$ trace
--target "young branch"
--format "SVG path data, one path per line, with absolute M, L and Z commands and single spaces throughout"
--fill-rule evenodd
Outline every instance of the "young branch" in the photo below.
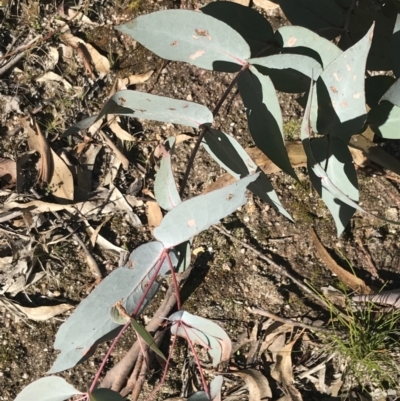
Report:
M 182 197 L 184 193 L 185 187 L 186 187 L 189 176 L 191 170 L 197 153 L 201 143 L 208 128 L 208 127 L 204 125 L 201 127 L 201 131 L 188 161 L 187 167 L 183 178 L 180 190 L 180 196 Z M 225 91 L 215 107 L 212 113 L 214 118 L 217 115 L 222 105 L 235 85 L 242 74 L 248 69 L 248 65 L 242 66 L 242 68 L 234 78 L 228 87 Z

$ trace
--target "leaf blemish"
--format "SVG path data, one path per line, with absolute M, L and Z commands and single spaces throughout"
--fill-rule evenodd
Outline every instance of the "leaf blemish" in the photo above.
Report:
M 290 47 L 291 47 L 297 42 L 297 38 L 294 37 L 290 37 L 287 42 L 287 46 Z
M 346 108 L 348 107 L 348 105 L 347 101 L 344 100 L 340 103 L 341 107 Z
M 126 102 L 126 99 L 125 99 L 121 97 L 117 99 L 121 102 L 121 106 L 122 105 Z
M 233 198 L 233 194 L 229 194 L 226 199 L 229 201 L 230 200 Z
M 168 108 L 168 110 L 169 110 L 173 111 L 177 109 L 173 108 Z
M 336 93 L 338 92 L 337 88 L 334 86 L 332 86 L 330 87 L 333 92 Z
M 173 41 L 170 45 L 172 46 L 176 46 L 178 43 L 178 41 L 174 40 L 176 41 Z
M 335 73 L 333 74 L 336 81 L 340 82 L 341 79 L 337 73 Z
M 195 29 L 195 31 L 197 35 L 207 37 L 208 40 L 211 40 L 211 36 L 209 34 L 207 30 Z
M 197 51 L 193 54 L 188 57 L 192 60 L 197 59 L 197 58 L 203 56 L 201 55 L 205 54 L 205 51 L 203 50 L 199 50 Z
M 348 64 L 346 64 L 346 67 L 347 71 L 351 71 L 351 66 Z
M 360 98 L 361 94 L 362 93 L 358 92 L 354 94 L 353 97 L 353 98 L 358 99 Z
M 195 227 L 196 223 L 197 222 L 193 219 L 187 221 L 187 225 L 190 227 Z

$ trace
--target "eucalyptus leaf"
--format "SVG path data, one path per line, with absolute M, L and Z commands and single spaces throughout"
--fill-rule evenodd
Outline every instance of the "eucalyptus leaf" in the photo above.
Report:
M 50 376 L 48 377 L 40 378 L 27 386 L 19 393 L 15 399 L 15 401 L 31 401 L 35 400 L 46 401 L 64 401 L 76 395 L 83 394 L 83 393 L 77 390 L 62 378 L 55 376 Z
M 275 34 L 278 42 L 282 47 L 291 49 L 295 48 L 304 51 L 311 49 L 316 53 L 323 68 L 326 68 L 333 60 L 339 56 L 342 52 L 335 44 L 320 36 L 309 29 L 299 26 L 283 26 L 278 29 Z
M 255 143 L 260 150 L 265 154 L 279 167 L 288 174 L 297 179 L 296 173 L 290 163 L 284 142 L 282 117 L 279 103 L 275 89 L 270 79 L 259 72 L 254 67 L 250 67 L 250 71 L 246 71 L 239 77 L 238 84 L 239 90 L 245 106 L 250 132 Z
M 108 114 L 127 116 L 135 118 L 140 118 L 189 126 L 196 128 L 205 123 L 212 123 L 213 119 L 212 114 L 207 107 L 191 102 L 174 99 L 131 90 L 121 90 L 113 95 L 106 103 L 99 114 L 87 118 L 83 120 L 71 127 L 63 134 L 64 136 L 77 133 L 81 130 L 87 129 L 96 122 Z
M 396 81 L 388 90 L 383 96 L 381 100 L 386 100 L 390 102 L 394 105 L 400 107 L 400 78 L 396 80 Z
M 127 34 L 160 57 L 169 60 L 186 62 L 205 69 L 231 72 L 233 68 L 239 70 L 241 66 L 246 64 L 245 60 L 250 57 L 250 48 L 240 34 L 223 22 L 206 14 L 195 11 L 183 9 L 179 10 L 164 10 L 141 16 L 116 28 L 121 32 Z
M 248 44 L 250 48 L 252 57 L 256 57 L 262 55 L 275 41 L 274 32 L 269 21 L 253 8 L 244 6 L 230 1 L 228 2 L 214 1 L 201 8 L 202 12 L 215 18 L 227 24 L 238 32 Z
M 229 136 L 222 132 L 209 128 L 204 137 L 203 146 L 214 159 L 237 180 L 255 172 L 259 172 L 259 178 L 248 186 L 248 189 L 279 211 L 279 212 L 292 221 L 293 220 L 289 213 L 283 207 L 267 176 L 263 173 L 237 141 L 233 137 Z
M 89 358 L 97 345 L 102 342 L 113 338 L 117 335 L 121 328 L 120 324 L 115 323 L 108 312 L 118 301 L 122 301 L 123 307 L 129 314 L 142 312 L 159 288 L 159 283 L 155 280 L 149 289 L 147 288 L 157 272 L 161 259 L 164 254 L 164 246 L 159 242 L 152 242 L 140 246 L 132 252 L 127 265 L 116 269 L 97 286 L 86 299 L 81 302 L 67 321 L 63 323 L 57 333 L 54 348 L 61 351 L 49 372 L 54 373 L 73 367 Z M 165 259 L 157 275 L 164 276 L 169 270 L 169 265 Z M 172 262 L 176 265 L 176 258 Z M 143 298 L 146 290 L 147 295 Z
M 113 390 L 106 388 L 97 388 L 99 389 L 95 389 L 92 393 L 89 392 L 90 401 L 125 401 L 127 400 L 123 397 L 117 392 Z
M 154 237 L 163 244 L 166 249 L 171 248 L 189 239 L 210 227 L 213 224 L 217 224 L 220 220 L 236 210 L 239 207 L 246 203 L 247 199 L 245 195 L 246 187 L 258 178 L 258 173 L 242 179 L 230 185 L 207 194 L 198 196 L 183 202 L 167 213 L 159 225 L 154 231 Z
M 189 313 L 182 310 L 177 312 L 176 312 L 169 317 L 169 320 L 173 323 L 171 327 L 171 333 L 184 338 L 187 340 L 206 348 L 213 360 L 213 366 L 216 367 L 221 362 L 229 360 L 232 350 L 232 344 L 230 338 L 222 328 L 210 320 Z
M 311 122 L 314 131 L 321 134 L 340 137 L 347 144 L 351 136 L 361 131 L 366 121 L 367 113 L 365 103 L 366 103 L 364 85 L 364 80 L 367 56 L 370 49 L 374 26 L 371 26 L 368 32 L 360 41 L 344 52 L 327 66 L 328 67 L 322 72 L 317 81 L 314 89 L 311 116 Z

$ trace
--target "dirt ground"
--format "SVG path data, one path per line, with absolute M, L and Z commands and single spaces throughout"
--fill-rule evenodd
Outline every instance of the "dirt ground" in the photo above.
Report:
M 103 55 L 111 60 L 111 70 L 105 77 L 93 79 L 76 52 L 68 63 L 60 59 L 55 65 L 48 66 L 52 49 L 59 49 L 61 42 L 57 34 L 48 36 L 57 26 L 57 20 L 65 19 L 53 2 L 20 1 L 0 9 L 0 37 L 5 43 L 15 40 L 17 47 L 42 34 L 44 39 L 31 47 L 14 66 L 0 76 L 0 156 L 16 160 L 29 150 L 25 133 L 12 131 L 29 112 L 40 109 L 35 116 L 53 149 L 59 154 L 65 153 L 78 164 L 75 146 L 84 142 L 83 136 L 61 137 L 63 131 L 77 121 L 99 110 L 117 78 L 154 71 L 146 82 L 129 88 L 200 103 L 212 110 L 234 75 L 205 71 L 180 63 L 166 62 L 126 37 L 113 30 L 114 26 L 141 14 L 161 9 L 202 7 L 207 1 L 148 1 L 142 0 L 84 1 L 81 9 L 94 25 L 73 21 L 69 23 L 73 34 L 91 44 Z M 296 221 L 292 223 L 250 193 L 248 203 L 221 223 L 233 236 L 279 263 L 301 281 L 305 280 L 317 289 L 338 283 L 337 279 L 318 257 L 308 230 L 313 226 L 321 241 L 342 267 L 349 269 L 345 257 L 356 274 L 374 288 L 398 289 L 400 265 L 400 228 L 357 213 L 342 236 L 337 239 L 333 220 L 307 179 L 306 168 L 296 168 L 300 183 L 280 172 L 272 175 L 271 181 L 284 206 Z M 287 278 L 238 242 L 211 228 L 197 237 L 193 246 L 196 251 L 192 258 L 194 269 L 186 287 L 184 309 L 219 322 L 234 341 L 243 341 L 264 318 L 250 313 L 246 307 L 256 306 L 286 318 L 308 322 L 329 321 L 329 312 L 324 310 Z M 31 239 L 26 241 L 35 249 L 36 269 L 46 271 L 43 278 L 17 294 L 3 294 L 28 307 L 65 303 L 76 305 L 90 293 L 95 283 L 95 278 L 85 262 L 85 256 L 72 236 L 60 242 L 55 241 L 67 233 L 61 222 L 49 213 L 43 213 L 43 225 L 27 225 L 26 217 L 0 223 L 1 257 L 10 257 L 20 233 Z M 137 139 L 122 150 L 130 162 L 128 170 L 120 168 L 114 183 L 122 193 L 136 198 L 133 210 L 144 226 L 134 227 L 123 212 L 114 212 L 106 222 L 106 216 L 93 216 L 88 219 L 95 228 L 103 223 L 100 233 L 111 242 L 130 251 L 151 239 L 145 203 L 149 198 L 146 189 L 151 189 L 156 169 L 152 154 L 159 142 L 184 133 L 194 137 L 194 132 L 169 124 L 124 119 L 122 125 Z M 18 320 L 4 307 L 0 317 L 0 401 L 13 400 L 23 387 L 43 376 L 55 360 L 56 352 L 53 348 L 55 334 L 70 312 L 42 322 Z M 396 220 L 400 206 L 399 182 L 389 180 L 382 169 L 373 165 L 357 169 L 362 206 L 373 213 L 378 212 Z M 234 136 L 244 147 L 253 146 L 240 97 L 233 94 L 228 98 L 215 122 L 215 127 Z M 225 172 L 200 148 L 185 194 L 186 198 L 198 195 Z M 90 360 L 62 374 L 70 383 L 83 390 L 92 379 L 106 348 L 102 345 Z M 302 112 L 292 95 L 279 94 L 287 140 L 297 139 Z M 163 399 L 180 395 L 182 362 L 187 356 L 187 349 L 182 345 L 169 377 L 158 398 Z M 98 189 L 110 165 L 110 150 L 99 137 L 93 142 L 102 146 L 95 163 L 91 190 Z M 178 145 L 172 161 L 177 182 L 182 179 L 195 139 L 188 139 Z M 96 245 L 89 250 L 104 273 L 118 267 L 118 257 Z M 69 96 L 62 82 L 37 81 L 47 71 L 55 71 L 74 87 L 84 89 L 76 95 Z M 247 360 L 249 348 L 234 356 L 231 368 L 260 367 L 260 359 Z M 311 384 L 304 381 L 298 384 L 306 399 L 334 399 L 317 393 Z M 108 364 L 113 365 L 131 345 L 134 335 L 127 335 Z M 80 221 L 75 221 L 66 213 L 61 213 L 87 245 L 88 237 Z M 160 371 L 152 367 L 145 392 L 160 379 Z M 274 28 L 286 22 L 277 11 L 270 19 Z M 391 154 L 399 159 L 399 146 L 384 144 Z M 22 190 L 22 199 L 31 199 L 32 195 L 25 186 Z M 305 361 L 293 357 L 293 364 L 298 367 Z M 46 198 L 45 188 L 35 185 L 40 194 Z M 274 388 L 274 399 L 279 399 L 280 389 Z M 376 267 L 379 277 L 371 275 L 371 267 Z M 153 308 L 149 308 L 143 319 L 150 318 Z M 34 170 L 37 159 L 29 155 Z M 8 47 L 0 41 L 3 55 Z M 232 387 L 236 379 L 231 377 L 228 381 Z M 71 5 L 64 2 L 64 12 Z

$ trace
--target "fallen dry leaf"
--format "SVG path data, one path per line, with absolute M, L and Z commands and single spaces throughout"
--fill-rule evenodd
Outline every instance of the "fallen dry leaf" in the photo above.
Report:
M 51 149 L 51 155 L 53 167 L 53 173 L 50 181 L 48 184 L 53 196 L 60 200 L 66 200 L 70 201 L 74 199 L 74 186 L 73 177 L 71 172 L 68 167 L 62 159 Z
M 382 147 L 378 146 L 372 142 L 369 138 L 373 134 L 369 126 L 364 133 L 359 135 L 355 135 L 351 137 L 350 142 L 351 147 L 361 150 L 369 160 L 379 165 L 384 168 L 393 172 L 398 175 L 400 175 L 400 161 L 385 151 Z
M 297 340 L 301 336 L 302 332 L 293 339 L 293 340 L 280 349 L 276 354 L 276 362 L 273 366 L 271 370 L 271 376 L 277 381 L 282 384 L 283 387 L 286 391 L 289 396 L 288 400 L 295 401 L 302 401 L 302 397 L 301 394 L 294 384 L 293 374 L 292 359 L 292 349 Z
M 228 0 L 230 1 L 241 5 L 244 6 L 248 7 L 250 4 L 250 0 Z
M 279 8 L 279 4 L 278 4 L 275 2 L 267 0 L 253 0 L 254 5 L 258 6 L 258 7 L 262 8 L 267 11 L 274 10 L 278 8 Z
M 44 306 L 32 308 L 28 307 L 24 307 L 18 304 L 14 304 L 19 310 L 25 314 L 26 318 L 36 321 L 43 321 L 47 320 L 74 308 L 73 305 L 66 304 L 62 304 L 51 306 Z
M 91 69 L 89 65 L 92 62 L 96 70 L 101 77 L 109 73 L 111 67 L 108 59 L 100 54 L 92 45 L 88 44 L 68 31 L 60 35 L 60 39 L 66 44 L 70 46 L 77 51 L 81 57 L 87 71 L 90 75 Z
M 136 141 L 135 137 L 130 134 L 121 127 L 118 122 L 120 121 L 119 117 L 109 114 L 111 115 L 107 115 L 107 120 L 109 123 L 109 127 L 112 131 L 120 140 L 125 141 Z
M 372 291 L 370 287 L 361 279 L 355 276 L 351 273 L 339 266 L 329 254 L 318 238 L 313 228 L 311 226 L 310 230 L 310 234 L 319 257 L 324 263 L 342 282 L 353 290 L 359 293 L 364 294 L 370 294 Z
M 125 86 L 127 86 L 139 84 L 146 82 L 152 75 L 154 71 L 152 70 L 150 70 L 146 72 L 141 74 L 136 74 L 130 75 L 130 76 L 123 79 L 123 82 Z
M 129 161 L 124 155 L 120 149 L 115 145 L 104 131 L 100 131 L 100 135 L 101 137 L 110 148 L 119 160 L 120 160 L 125 171 L 127 171 L 129 166 Z
M 160 207 L 156 201 L 148 201 L 147 203 L 146 201 L 147 210 L 146 208 L 146 212 L 149 228 L 150 226 L 150 228 L 152 232 L 154 228 L 158 227 L 163 217 Z
M 52 163 L 51 151 L 49 146 L 46 140 L 40 130 L 36 132 L 30 126 L 29 122 L 25 119 L 21 119 L 21 123 L 27 135 L 28 144 L 31 150 L 37 151 L 40 155 L 40 159 L 38 169 L 38 180 L 41 182 L 49 183 L 51 179 L 53 172 L 54 167 Z
M 248 388 L 249 394 L 249 401 L 257 401 L 266 400 L 272 398 L 272 393 L 267 378 L 260 372 L 256 370 L 252 369 L 246 369 L 233 373 L 236 375 L 240 376 L 245 382 Z
M 8 184 L 8 185 L 15 184 L 17 179 L 17 164 L 14 160 L 6 158 L 0 158 L 0 177 L 2 182 Z
M 72 88 L 72 86 L 69 82 L 64 79 L 59 75 L 51 71 L 50 71 L 44 74 L 40 77 L 35 80 L 38 82 L 44 82 L 53 81 L 62 82 L 67 90 Z

